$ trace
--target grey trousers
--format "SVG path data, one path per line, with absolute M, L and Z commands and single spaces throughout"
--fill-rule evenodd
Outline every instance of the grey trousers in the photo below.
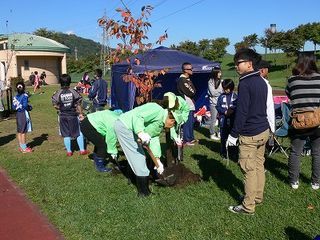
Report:
M 216 109 L 216 105 L 210 104 L 210 115 L 211 113 L 210 125 L 209 129 L 210 131 L 210 135 L 216 134 L 217 135 L 219 131 L 215 126 L 215 125 L 217 118 L 217 113 L 218 113 Z
M 150 171 L 149 170 L 146 163 L 146 159 L 144 151 L 141 145 L 137 143 L 135 134 L 134 134 L 132 130 L 130 130 L 119 120 L 115 121 L 114 129 L 121 147 L 124 153 L 129 164 L 136 176 L 149 176 Z
M 291 141 L 291 151 L 288 164 L 289 169 L 288 170 L 289 176 L 289 180 L 291 183 L 295 182 L 299 180 L 300 168 L 300 159 L 303 148 L 305 143 L 306 137 L 301 137 L 299 138 L 293 138 Z M 312 169 L 311 182 L 314 183 L 320 183 L 319 181 L 320 175 L 320 137 L 314 136 L 310 136 L 311 147 L 312 163 Z

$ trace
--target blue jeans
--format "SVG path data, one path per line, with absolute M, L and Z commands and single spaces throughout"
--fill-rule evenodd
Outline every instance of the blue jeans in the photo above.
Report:
M 194 112 L 192 109 L 189 113 L 187 121 L 184 123 L 183 128 L 183 141 L 185 142 L 189 142 L 194 140 L 194 129 L 193 131 L 194 125 Z

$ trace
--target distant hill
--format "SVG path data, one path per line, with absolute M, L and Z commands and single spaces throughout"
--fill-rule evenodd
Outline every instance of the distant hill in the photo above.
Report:
M 69 47 L 71 50 L 71 55 L 75 57 L 75 48 L 77 48 L 77 52 L 78 58 L 85 58 L 89 56 L 95 55 L 99 55 L 100 54 L 101 44 L 89 39 L 87 39 L 77 36 L 73 34 L 68 34 L 57 32 L 57 34 L 59 37 L 59 39 L 63 39 L 60 42 L 65 45 Z

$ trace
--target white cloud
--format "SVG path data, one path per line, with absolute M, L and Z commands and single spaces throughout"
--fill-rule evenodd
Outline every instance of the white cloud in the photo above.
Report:
M 64 32 L 66 33 L 64 34 L 73 35 L 76 33 L 72 30 L 69 30 Z

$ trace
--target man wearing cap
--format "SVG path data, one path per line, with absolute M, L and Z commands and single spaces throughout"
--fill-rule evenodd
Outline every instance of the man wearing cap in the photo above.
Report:
M 183 97 L 188 104 L 190 109 L 188 118 L 187 122 L 183 125 L 183 143 L 186 145 L 193 146 L 196 142 L 195 138 L 194 137 L 194 129 L 193 131 L 194 123 L 194 114 L 195 108 L 194 99 L 196 92 L 196 91 L 195 87 L 190 79 L 193 73 L 193 69 L 191 63 L 186 62 L 182 64 L 182 69 L 183 73 L 182 73 L 177 81 L 177 89 L 180 96 Z
M 169 99 L 169 102 L 174 104 L 169 105 L 169 108 L 173 115 L 175 119 L 176 123 L 170 130 L 170 137 L 174 142 L 178 148 L 179 148 L 183 147 L 182 130 L 181 128 L 183 125 L 188 119 L 189 114 L 190 110 L 189 111 L 189 106 L 185 100 L 181 97 L 176 95 L 171 92 L 168 92 L 164 94 L 164 98 L 166 95 Z M 184 156 L 178 156 L 181 158 Z

